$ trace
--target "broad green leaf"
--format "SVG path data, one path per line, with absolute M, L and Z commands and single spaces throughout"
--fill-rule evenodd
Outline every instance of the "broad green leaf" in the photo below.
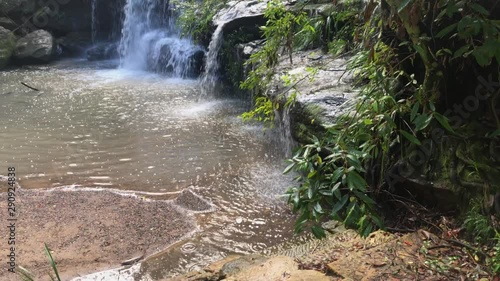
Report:
M 332 175 L 331 180 L 332 183 L 337 182 L 343 173 L 344 171 L 344 167 L 340 167 L 338 168 L 334 171 Z
M 417 101 L 412 108 L 410 116 L 410 121 L 414 121 L 417 115 L 419 108 L 419 104 Z
M 454 54 L 452 59 L 454 59 L 464 55 L 469 49 L 470 47 L 470 45 L 466 44 L 468 45 L 465 45 L 458 49 Z
M 291 164 L 285 168 L 285 171 L 284 169 L 283 174 L 286 174 L 290 172 L 291 170 L 295 165 L 295 163 L 293 163 Z
M 338 182 L 332 187 L 331 191 L 334 192 L 340 187 L 341 183 L 342 182 Z
M 343 195 L 341 199 L 334 205 L 331 211 L 331 215 L 333 216 L 337 214 L 337 212 L 341 210 L 344 207 L 348 200 L 349 196 L 346 194 L 344 195 Z
M 436 37 L 441 38 L 447 35 L 456 28 L 457 24 L 458 23 L 454 23 L 450 25 L 445 28 L 444 28 L 439 32 L 438 33 L 436 36 Z
M 493 137 L 499 136 L 500 134 L 500 129 L 498 130 L 497 130 L 487 135 L 487 136 L 492 138 Z
M 314 207 L 313 209 L 317 212 L 317 213 L 322 214 L 324 213 L 322 208 L 319 202 L 317 202 Z
M 346 177 L 348 189 L 352 191 L 355 190 L 365 191 L 367 186 L 367 184 L 363 177 L 362 177 L 355 171 L 351 171 L 353 172 L 347 173 L 347 179 Z
M 436 119 L 444 128 L 450 132 L 455 133 L 453 129 L 450 125 L 447 118 L 444 116 L 436 112 L 433 113 L 433 114 Z
M 366 204 L 372 206 L 374 206 L 376 204 L 375 201 L 362 192 L 354 191 L 354 194 Z
M 421 114 L 417 116 L 413 122 L 416 127 L 415 126 L 415 131 L 417 132 L 426 128 L 430 123 L 432 119 L 432 115 L 422 114 Z
M 401 13 L 403 9 L 404 10 L 407 7 L 409 3 L 413 1 L 414 0 L 404 0 L 401 4 L 398 9 L 398 13 Z
M 367 237 L 372 231 L 373 230 L 373 226 L 372 224 L 368 224 L 361 232 L 361 236 L 363 237 Z
M 420 146 L 421 144 L 421 142 L 413 135 L 404 130 L 400 130 L 400 132 L 406 139 L 415 144 Z
M 316 238 L 322 238 L 326 237 L 326 235 L 324 229 L 322 227 L 318 226 L 314 225 L 316 226 L 312 226 L 311 231 L 312 229 L 312 232 Z
M 471 9 L 472 9 L 477 12 L 485 16 L 488 16 L 490 13 L 482 6 L 476 3 L 471 3 L 470 5 Z

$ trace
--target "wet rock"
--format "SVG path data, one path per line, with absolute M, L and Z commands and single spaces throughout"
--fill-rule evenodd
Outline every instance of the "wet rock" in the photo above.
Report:
M 177 42 L 172 42 L 172 44 L 165 44 L 160 48 L 159 53 L 150 55 L 148 65 L 151 66 L 151 70 L 162 73 L 167 74 L 175 73 L 177 68 L 182 64 L 182 67 L 186 70 L 180 75 L 184 78 L 197 78 L 203 71 L 205 53 L 202 49 L 186 50 L 179 50 L 178 47 Z
M 267 4 L 268 1 L 232 1 L 227 4 L 227 8 L 223 9 L 214 17 L 213 22 L 215 26 L 220 24 L 224 24 L 223 33 L 229 33 L 237 28 L 241 28 L 255 26 L 260 26 L 265 24 L 265 20 L 264 15 Z
M 263 45 L 264 41 L 266 40 L 256 40 L 246 43 L 237 45 L 238 53 L 240 54 L 240 58 L 244 60 L 248 60 L 252 54 L 253 54 L 259 51 Z M 241 64 L 245 63 L 244 62 L 243 60 L 240 64 Z
M 187 75 L 190 78 L 194 78 L 200 76 L 203 71 L 204 63 L 205 52 L 201 50 L 198 50 L 188 58 L 188 62 L 189 66 L 188 70 Z
M 118 48 L 118 43 L 101 43 L 92 47 L 86 51 L 87 60 L 92 61 L 103 60 L 114 59 L 119 57 Z
M 346 69 L 346 59 L 341 58 L 335 59 L 320 50 L 293 53 L 291 65 L 287 55 L 281 59 L 276 70 L 276 74 L 270 87 L 272 99 L 284 105 L 292 94 L 296 94 L 295 105 L 286 112 L 279 112 L 279 120 L 284 123 L 279 126 L 286 126 L 293 138 L 300 143 L 310 143 L 312 134 L 319 137 L 325 132 L 327 127 L 332 125 L 340 115 L 352 109 L 357 97 L 357 92 L 352 85 L 352 76 Z M 292 78 L 294 87 L 286 86 L 281 78 L 284 74 Z M 313 77 L 308 70 L 309 66 L 318 68 L 317 72 Z
M 11 31 L 15 30 L 18 26 L 15 22 L 8 18 L 4 17 L 0 17 L 0 27 L 2 27 L 6 29 Z
M 229 276 L 233 276 L 245 269 L 249 267 L 254 265 L 259 264 L 267 260 L 268 258 L 255 254 L 251 255 L 245 256 L 231 261 L 224 264 L 221 269 L 220 272 L 222 277 Z
M 70 32 L 64 36 L 57 39 L 57 44 L 61 47 L 63 56 L 75 56 L 84 54 L 85 52 L 92 44 L 91 35 L 89 32 Z
M 0 69 L 4 68 L 9 62 L 14 50 L 16 43 L 16 39 L 13 33 L 10 31 L 0 26 Z
M 23 26 L 30 31 L 41 29 L 49 30 L 54 34 L 65 34 L 74 31 L 79 31 L 90 30 L 91 18 L 90 5 L 90 1 L 72 0 L 38 1 L 39 0 L 0 0 L 0 11 L 10 18 L 19 23 L 23 23 Z
M 256 17 L 264 15 L 267 4 L 268 1 L 259 1 L 251 0 L 249 1 L 231 1 L 227 3 L 226 8 L 221 10 L 214 17 L 213 22 L 217 25 L 223 22 L 229 22 L 236 19 L 248 17 Z
M 257 281 L 280 280 L 309 281 L 327 281 L 332 280 L 331 278 L 326 276 L 321 272 L 310 270 L 298 270 L 298 265 L 293 258 L 282 256 L 276 256 L 278 257 L 273 257 L 264 261 L 254 263 L 253 265 L 247 267 L 236 274 L 223 280 L 232 281 Z
M 33 64 L 46 63 L 50 62 L 53 58 L 56 52 L 56 45 L 54 37 L 47 31 L 43 30 L 38 30 L 33 32 L 18 40 L 16 44 L 13 56 L 16 62 L 23 64 Z
M 171 279 L 167 279 L 167 281 L 214 281 L 223 280 L 223 276 L 221 274 L 221 270 L 223 266 L 227 263 L 231 262 L 241 257 L 242 256 L 236 255 L 231 255 L 221 260 L 214 262 L 202 270 L 198 271 L 189 272 L 180 276 Z
M 189 210 L 198 212 L 207 211 L 211 209 L 212 209 L 212 205 L 208 202 L 197 195 L 195 195 L 192 191 L 188 190 L 185 190 L 174 200 L 175 204 L 176 204 L 184 208 Z

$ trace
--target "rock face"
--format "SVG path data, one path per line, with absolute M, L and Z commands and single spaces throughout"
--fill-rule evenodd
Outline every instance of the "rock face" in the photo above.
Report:
M 294 53 L 292 59 L 293 64 L 290 64 L 288 56 L 281 57 L 271 87 L 270 98 L 281 104 L 281 111 L 277 112 L 277 116 L 284 131 L 288 131 L 293 138 L 300 143 L 309 143 L 312 135 L 320 137 L 327 127 L 333 124 L 340 115 L 351 110 L 356 100 L 357 92 L 352 85 L 352 76 L 346 69 L 346 60 L 341 58 L 332 59 L 330 55 L 318 50 L 314 50 Z M 281 77 L 288 76 L 291 80 L 293 87 L 285 85 Z M 295 100 L 294 105 L 288 109 L 284 106 L 291 97 Z M 317 67 L 318 71 L 314 75 L 308 71 L 308 67 Z
M 5 17 L 0 17 L 0 27 L 2 27 L 6 29 L 11 31 L 17 28 L 18 27 L 17 24 L 10 19 Z
M 222 24 L 224 24 L 224 33 L 228 33 L 237 28 L 239 28 L 265 24 L 264 14 L 266 6 L 268 1 L 232 1 L 227 4 L 227 8 L 223 9 L 214 17 L 213 22 L 215 26 Z
M 18 0 L 0 0 L 0 10 L 11 19 L 29 31 L 40 29 L 50 30 L 53 34 L 60 35 L 74 31 L 90 30 L 91 18 L 90 5 L 90 1 L 72 0 L 57 0 L 49 1 L 27 0 L 20 1 Z
M 48 32 L 44 30 L 38 30 L 33 32 L 18 40 L 14 52 L 14 59 L 19 63 L 25 64 L 29 64 L 48 63 L 54 56 L 56 52 L 56 45 L 54 37 Z
M 89 61 L 105 60 L 110 59 L 114 59 L 119 57 L 118 50 L 118 43 L 100 43 L 87 50 L 86 54 Z
M 61 47 L 63 56 L 67 56 L 82 55 L 90 47 L 92 43 L 91 34 L 88 32 L 71 32 L 62 37 L 57 39 L 57 44 Z
M 9 62 L 15 47 L 16 43 L 16 39 L 12 32 L 0 26 L 0 69 L 4 68 Z

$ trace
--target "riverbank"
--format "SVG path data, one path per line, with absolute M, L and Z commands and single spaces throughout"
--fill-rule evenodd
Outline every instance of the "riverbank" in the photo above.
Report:
M 43 250 L 44 242 L 52 251 L 52 255 L 56 258 L 58 269 L 63 280 L 110 268 L 118 267 L 124 261 L 137 256 L 148 256 L 163 250 L 169 245 L 193 233 L 197 229 L 190 213 L 170 201 L 154 201 L 132 195 L 120 194 L 105 190 L 54 189 L 50 190 L 28 190 L 17 188 L 16 192 L 17 204 L 16 246 L 17 264 L 33 272 L 38 280 L 46 280 L 51 269 Z M 0 196 L 0 220 L 7 221 L 7 194 L 3 191 Z M 0 280 L 13 280 L 18 277 L 9 276 L 4 264 L 0 273 Z M 7 247 L 2 247 L 0 254 L 7 257 Z M 9 237 L 5 226 L 2 230 L 2 237 Z M 7 190 L 5 182 L 1 182 L 2 190 Z
M 332 233 L 322 240 L 314 240 L 296 246 L 271 256 L 253 255 L 240 257 L 236 256 L 230 256 L 225 259 L 212 264 L 201 271 L 191 272 L 166 281 L 213 281 L 217 280 L 238 281 L 258 281 L 281 280 L 293 281 L 384 280 L 398 281 L 403 280 L 498 280 L 498 277 L 489 276 L 486 268 L 478 263 L 484 257 L 482 251 L 476 252 L 466 242 L 438 236 L 423 229 L 409 233 L 391 233 L 383 231 L 377 231 L 371 234 L 366 238 L 362 238 L 352 230 L 346 230 L 342 227 L 337 226 Z

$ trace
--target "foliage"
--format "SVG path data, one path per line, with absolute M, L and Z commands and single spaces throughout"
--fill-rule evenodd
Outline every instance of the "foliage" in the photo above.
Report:
M 499 21 L 490 14 L 489 8 L 473 0 L 438 0 L 431 3 L 421 0 L 388 0 L 381 3 L 370 0 L 361 13 L 350 8 L 336 9 L 326 16 L 308 15 L 299 8 L 288 10 L 278 1 L 269 2 L 266 14 L 267 24 L 263 29 L 266 43 L 262 49 L 253 55 L 247 63 L 254 67 L 241 87 L 252 90 L 265 98 L 259 102 L 259 112 L 273 114 L 271 110 L 263 110 L 264 99 L 268 109 L 278 98 L 269 99 L 266 91 L 274 75 L 274 69 L 280 57 L 280 50 L 287 53 L 292 64 L 290 51 L 299 48 L 307 48 L 326 44 L 335 56 L 352 49 L 355 54 L 350 60 L 349 66 L 357 78 L 360 94 L 353 111 L 341 116 L 322 138 L 300 148 L 286 171 L 298 171 L 298 186 L 291 188 L 288 193 L 290 202 L 300 215 L 296 229 L 300 230 L 310 225 L 317 236 L 324 235 L 318 223 L 326 217 L 339 220 L 365 234 L 383 225 L 374 201 L 381 189 L 394 188 L 388 181 L 388 171 L 402 159 L 406 161 L 414 152 L 423 149 L 424 141 L 431 139 L 432 128 L 439 128 L 456 138 L 471 138 L 475 136 L 451 126 L 445 114 L 448 100 L 464 98 L 470 93 L 458 93 L 449 91 L 461 76 L 457 76 L 460 71 L 481 71 L 490 66 L 497 66 L 500 58 L 499 39 L 500 30 Z M 417 168 L 424 174 L 427 170 L 431 159 L 424 159 L 424 164 Z M 483 169 L 488 164 L 476 163 L 477 170 Z M 490 136 L 491 132 L 483 130 L 482 135 Z M 490 94 L 488 102 L 496 104 Z
M 442 51 L 451 55 L 451 59 L 467 58 L 472 55 L 480 66 L 486 66 L 492 63 L 493 58 L 500 64 L 500 48 L 497 47 L 500 45 L 500 21 L 488 18 L 491 13 L 484 7 L 475 1 L 446 1 L 442 0 L 437 3 L 441 7 L 441 11 L 436 18 L 436 22 L 444 22 L 447 20 L 453 22 L 444 28 L 435 36 L 439 38 L 449 37 L 460 42 L 454 49 L 442 49 Z M 457 16 L 461 16 L 460 20 L 456 21 L 451 20 Z
M 292 54 L 294 43 L 295 30 L 299 27 L 302 27 L 301 30 L 311 30 L 312 28 L 308 22 L 306 13 L 302 12 L 296 12 L 287 10 L 283 2 L 275 0 L 268 2 L 265 17 L 267 20 L 266 24 L 262 29 L 264 38 L 266 39 L 265 44 L 259 51 L 251 55 L 250 59 L 245 64 L 255 67 L 248 75 L 247 79 L 241 84 L 241 89 L 260 91 L 258 90 L 266 89 L 274 73 L 272 68 L 278 63 L 280 55 L 279 51 L 282 50 L 288 53 L 290 63 L 293 63 L 292 58 Z
M 274 110 L 278 105 L 273 103 L 269 98 L 265 97 L 257 97 L 255 100 L 254 109 L 248 112 L 242 113 L 242 117 L 244 121 L 250 121 L 255 120 L 263 123 L 270 127 L 274 126 L 273 125 L 274 117 Z
M 311 221 L 316 223 L 311 228 L 314 235 L 322 238 L 325 234 L 321 227 L 317 224 L 326 216 L 342 221 L 346 226 L 358 229 L 363 236 L 367 236 L 373 230 L 375 226 L 382 227 L 382 221 L 376 211 L 375 202 L 366 195 L 368 184 L 359 172 L 364 170 L 361 163 L 369 156 L 364 152 L 347 147 L 343 140 L 342 132 L 331 130 L 328 136 L 321 141 L 314 137 L 314 143 L 302 146 L 290 160 L 291 164 L 284 170 L 285 174 L 293 169 L 299 173 L 295 180 L 301 182 L 299 186 L 288 189 L 289 203 L 292 203 L 294 211 L 300 214 L 299 218 L 296 224 L 296 231 L 302 231 L 305 225 Z
M 193 0 L 182 1 L 178 0 L 173 3 L 182 11 L 177 19 L 177 25 L 182 29 L 182 35 L 186 36 L 188 35 L 197 41 L 201 41 L 209 32 L 212 20 L 216 13 L 222 9 L 226 4 L 228 0 L 209 0 L 205 1 Z
M 496 243 L 494 247 L 493 248 L 493 255 L 489 261 L 488 260 L 488 264 L 493 274 L 496 276 L 500 275 L 500 234 L 497 232 L 495 237 Z
M 53 281 L 61 281 L 57 267 L 57 265 L 53 258 L 49 248 L 48 248 L 47 244 L 44 244 L 44 251 L 46 256 L 48 257 L 50 265 L 55 275 L 49 274 L 50 279 Z M 35 281 L 34 276 L 31 272 L 26 269 L 22 267 L 19 267 L 19 274 L 21 277 L 23 281 Z
M 438 16 L 433 20 L 434 28 L 443 30 L 430 39 L 421 28 L 422 22 L 426 22 L 434 10 L 428 11 L 420 5 L 420 1 L 387 1 L 392 15 L 398 18 L 385 19 L 382 14 L 365 18 L 365 25 L 354 33 L 365 35 L 359 43 L 358 52 L 350 61 L 350 67 L 357 75 L 361 91 L 354 113 L 349 113 L 342 117 L 323 139 L 319 141 L 323 157 L 318 152 L 312 156 L 304 152 L 311 144 L 303 146 L 299 151 L 304 156 L 296 155 L 292 159 L 296 171 L 300 172 L 300 186 L 290 189 L 290 200 L 301 215 L 297 223 L 298 229 L 308 221 L 317 222 L 328 212 L 331 218 L 343 221 L 348 226 L 357 228 L 364 235 L 376 226 L 381 227 L 372 198 L 364 202 L 360 196 L 376 196 L 378 190 L 387 186 L 387 171 L 399 159 L 404 159 L 421 146 L 424 139 L 430 138 L 431 127 L 441 126 L 452 135 L 464 136 L 454 130 L 444 115 L 440 113 L 436 105 L 442 103 L 446 87 L 443 82 L 444 71 L 459 59 L 463 67 L 468 55 L 472 55 L 479 67 L 491 64 L 498 50 L 491 47 L 498 44 L 498 21 L 486 19 L 487 14 L 473 1 L 459 1 L 461 6 L 456 10 L 455 1 L 437 1 L 436 7 Z M 349 185 L 346 178 L 341 182 L 334 173 L 339 166 L 349 170 L 368 180 Z M 345 156 L 327 164 L 318 161 L 339 153 Z M 354 202 L 361 202 L 366 208 L 358 207 L 351 222 L 349 215 Z M 449 25 L 444 16 L 455 16 L 461 16 L 457 23 Z M 452 31 L 457 30 L 451 37 L 456 43 L 438 39 Z M 488 222 L 475 220 L 482 225 L 475 227 L 476 231 L 486 231 Z M 399 36 L 391 40 L 386 37 L 389 29 Z M 342 196 L 348 196 L 351 204 L 347 206 Z M 423 73 L 417 73 L 419 65 L 424 65 Z M 331 197 L 332 190 L 343 195 Z M 338 49 L 334 40 L 331 46 Z M 365 15 L 374 12 L 365 10 Z M 359 165 L 353 165 L 354 158 Z M 322 214 L 316 210 L 326 210 Z M 459 46 L 464 43 L 467 47 Z
M 240 62 L 241 58 L 240 58 L 238 53 L 234 47 L 243 42 L 247 42 L 251 40 L 252 36 L 245 31 L 248 31 L 241 27 L 237 29 L 224 36 L 224 40 L 221 47 L 220 56 L 222 59 L 221 65 L 221 69 L 224 69 L 224 73 L 225 77 L 228 81 L 235 89 L 239 89 L 240 82 L 244 77 L 244 69 Z
M 492 226 L 490 219 L 486 216 L 481 213 L 481 207 L 480 209 L 481 204 L 476 200 L 472 205 L 472 206 L 467 213 L 464 222 L 464 226 L 468 232 L 472 235 L 474 240 L 478 242 L 483 243 L 490 241 L 495 235 L 495 230 Z

